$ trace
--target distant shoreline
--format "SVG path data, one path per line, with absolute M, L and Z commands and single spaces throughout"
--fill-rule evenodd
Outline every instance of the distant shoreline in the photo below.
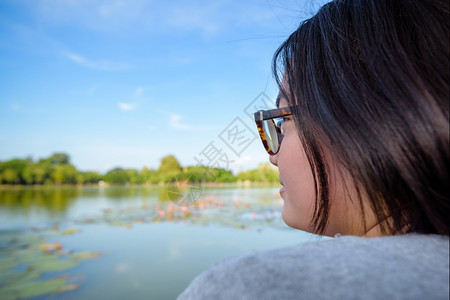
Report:
M 28 188 L 64 188 L 68 187 L 73 188 L 77 187 L 81 188 L 86 187 L 100 188 L 104 188 L 137 187 L 165 187 L 178 186 L 182 188 L 186 188 L 196 186 L 207 187 L 209 188 L 218 187 L 275 187 L 280 186 L 280 184 L 276 182 L 243 181 L 238 181 L 236 182 L 227 183 L 219 182 L 206 182 L 178 183 L 159 183 L 155 184 L 151 183 L 145 184 L 133 184 L 129 183 L 123 184 L 110 184 L 106 183 L 102 185 L 89 183 L 90 184 L 32 184 L 28 185 L 20 184 L 0 184 L 0 189 Z

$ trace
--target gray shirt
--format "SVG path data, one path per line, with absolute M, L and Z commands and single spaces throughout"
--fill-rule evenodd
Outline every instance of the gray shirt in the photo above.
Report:
M 200 299 L 375 299 L 449 299 L 449 238 L 445 236 L 409 234 L 408 235 L 373 238 L 363 238 L 351 236 L 343 236 L 335 239 L 309 242 L 290 247 L 253 253 L 229 258 L 222 261 L 197 276 L 177 300 Z

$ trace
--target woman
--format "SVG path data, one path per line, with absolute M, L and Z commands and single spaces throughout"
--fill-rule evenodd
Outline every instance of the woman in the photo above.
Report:
M 281 88 L 276 110 L 255 112 L 255 119 L 264 145 L 270 156 L 270 161 L 279 168 L 284 221 L 292 227 L 323 235 L 340 237 L 335 239 L 305 243 L 297 246 L 231 258 L 216 265 L 196 278 L 179 299 L 448 299 L 449 295 L 449 100 L 449 1 L 425 0 L 336 0 L 323 6 L 315 16 L 305 21 L 282 45 L 274 56 L 274 74 Z

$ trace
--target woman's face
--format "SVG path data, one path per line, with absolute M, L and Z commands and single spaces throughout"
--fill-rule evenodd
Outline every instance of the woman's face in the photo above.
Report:
M 270 156 L 270 162 L 279 168 L 279 179 L 282 186 L 280 190 L 280 194 L 284 201 L 282 216 L 287 225 L 302 230 L 309 231 L 313 230 L 309 226 L 313 216 L 315 198 L 314 179 L 304 150 L 298 135 L 292 116 L 285 117 L 283 127 L 284 137 L 279 151 L 276 155 Z M 286 98 L 285 99 L 280 92 L 279 107 L 284 107 L 288 106 Z
M 310 225 L 314 214 L 315 196 L 314 180 L 310 166 L 300 139 L 292 116 L 287 116 L 283 125 L 284 135 L 279 151 L 276 155 L 270 156 L 270 162 L 279 168 L 279 180 L 283 187 L 280 190 L 280 194 L 284 201 L 282 216 L 285 223 L 291 227 L 310 232 L 314 232 Z M 344 234 L 363 235 L 368 231 L 364 228 L 360 211 L 359 202 L 349 200 L 351 189 L 344 190 L 342 181 L 337 175 L 332 163 L 329 163 L 330 167 L 330 181 L 329 185 L 330 201 L 328 224 L 324 235 L 333 236 L 338 233 Z M 286 99 L 280 92 L 279 107 L 284 107 L 289 106 Z M 373 221 L 371 218 L 367 219 L 369 227 Z

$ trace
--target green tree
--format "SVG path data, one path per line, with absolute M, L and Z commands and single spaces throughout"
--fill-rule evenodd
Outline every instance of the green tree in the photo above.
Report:
M 109 183 L 112 184 L 125 184 L 129 182 L 129 179 L 126 171 L 121 168 L 115 168 L 109 171 L 108 171 L 104 177 L 104 180 Z
M 158 169 L 158 172 L 162 174 L 166 173 L 179 172 L 180 170 L 180 165 L 177 159 L 172 155 L 167 155 L 169 156 L 166 156 L 161 159 L 161 163 Z
M 20 180 L 19 175 L 17 171 L 11 168 L 8 168 L 2 172 L 3 181 L 6 183 L 11 184 L 15 184 L 20 183 Z
M 207 181 L 203 178 L 205 178 L 206 167 L 197 166 L 187 167 L 187 171 L 185 174 L 185 178 L 191 182 L 198 182 Z
M 0 162 L 0 183 L 13 184 L 67 184 L 97 183 L 104 177 L 100 174 L 95 172 L 86 172 L 87 174 L 80 172 L 71 164 L 69 155 L 62 153 L 55 153 L 46 158 L 41 158 L 38 162 L 34 162 L 31 158 L 21 159 L 14 159 L 4 162 Z M 133 179 L 137 181 L 139 179 Z
M 140 174 L 143 183 L 158 183 L 159 181 L 157 173 L 157 171 L 152 169 L 148 169 L 147 167 L 143 167 L 140 172 Z
M 35 183 L 35 177 L 34 172 L 35 164 L 33 163 L 29 163 L 24 169 L 22 173 L 22 176 L 26 184 L 31 184 Z
M 227 183 L 234 182 L 237 180 L 236 176 L 234 176 L 230 170 L 220 169 L 216 169 L 217 178 L 216 179 L 217 182 L 223 182 Z
M 101 173 L 90 171 L 85 172 L 79 173 L 83 176 L 84 182 L 84 183 L 88 183 L 93 184 L 97 183 L 103 179 L 103 175 L 99 174 Z
M 68 164 L 63 164 L 61 165 L 56 165 L 53 169 L 53 170 L 51 174 L 51 178 L 53 179 L 54 183 L 59 184 L 67 183 L 72 184 L 76 183 L 76 178 L 77 172 L 76 168 L 72 165 Z
M 32 160 L 29 158 L 25 159 L 13 159 L 9 161 L 7 161 L 1 164 L 0 174 L 1 173 L 3 173 L 2 177 L 3 179 L 2 181 L 6 183 L 15 184 L 22 184 L 26 183 L 22 176 L 23 172 L 25 168 L 28 164 L 32 163 Z
M 187 168 L 186 172 L 180 174 L 182 178 L 194 183 L 197 182 L 231 182 L 232 175 L 231 171 L 223 169 L 215 168 L 211 168 L 203 166 L 192 166 Z
M 278 170 L 274 167 L 273 167 L 268 163 L 264 163 L 259 165 L 257 169 L 249 170 L 242 172 L 241 172 L 236 176 L 240 180 L 248 180 L 256 182 L 278 182 Z
M 52 168 L 49 162 L 41 161 L 39 162 L 33 166 L 32 173 L 33 173 L 34 183 L 39 184 L 43 184 L 50 179 Z
M 79 172 L 78 171 L 75 177 L 75 180 L 77 184 L 81 185 L 85 183 L 85 179 L 83 173 Z
M 137 170 L 133 169 L 126 169 L 125 171 L 127 175 L 129 181 L 128 182 L 132 184 L 140 184 L 144 183 L 143 177 L 141 175 Z
M 70 157 L 68 154 L 64 153 L 55 153 L 50 156 L 50 157 L 45 160 L 49 162 L 50 162 L 51 165 L 57 165 L 66 164 L 70 164 Z

